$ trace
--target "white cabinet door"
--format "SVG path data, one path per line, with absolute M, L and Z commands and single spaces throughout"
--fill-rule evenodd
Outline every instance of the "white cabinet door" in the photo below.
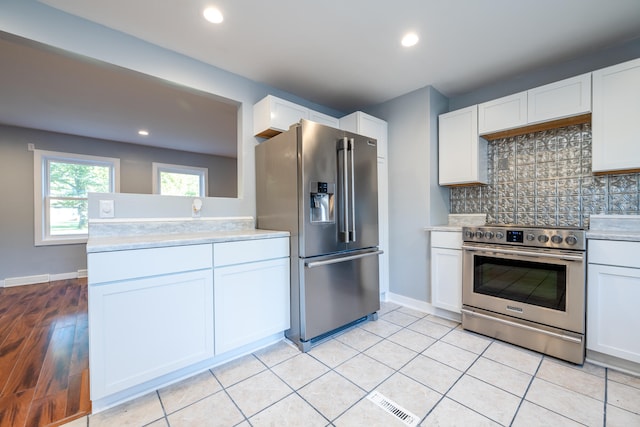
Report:
M 214 269 L 215 331 L 215 350 L 218 355 L 288 329 L 290 324 L 289 258 L 280 259 L 222 267 Z
M 204 270 L 158 276 L 89 286 L 89 319 L 90 333 L 91 399 L 95 400 L 140 384 L 214 356 L 213 281 L 211 268 Z
M 432 247 L 431 252 L 431 279 L 432 301 L 433 306 L 457 313 L 461 313 L 462 301 L 462 250 Z
M 499 131 L 521 127 L 527 124 L 527 91 L 482 103 L 478 105 L 478 129 L 480 134 L 487 134 Z
M 638 140 L 638 119 L 640 115 L 640 59 L 630 61 L 593 72 L 592 151 L 592 168 L 594 172 L 602 172 L 640 169 L 640 144 Z
M 640 269 L 617 267 L 594 264 L 589 264 L 588 268 L 587 317 L 587 349 L 631 361 L 640 364 L 640 336 L 637 329 L 640 324 L 640 311 L 637 307 L 637 303 L 640 299 Z
M 478 136 L 478 106 L 474 105 L 466 108 L 443 114 L 439 116 L 439 139 L 438 143 L 439 159 L 439 185 L 445 185 L 487 183 L 487 142 Z
M 387 151 L 388 126 L 386 121 L 380 119 L 360 111 L 359 111 L 340 118 L 340 128 L 345 130 L 376 139 L 378 144 L 377 149 L 377 156 L 387 158 Z
M 335 128 L 339 128 L 339 119 L 310 109 L 309 114 L 309 120 L 325 125 L 330 126 Z
M 587 73 L 579 76 L 574 77 L 529 90 L 528 94 L 527 123 L 532 124 L 555 120 L 587 113 L 591 111 L 591 73 Z
M 289 129 L 291 125 L 296 123 L 303 119 L 309 119 L 309 109 L 288 101 L 269 95 L 253 106 L 253 125 L 254 135 L 269 138 Z

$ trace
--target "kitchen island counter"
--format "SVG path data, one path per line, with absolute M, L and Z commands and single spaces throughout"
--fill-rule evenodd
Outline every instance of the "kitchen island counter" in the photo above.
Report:
M 245 217 L 235 218 L 188 219 L 140 220 L 116 220 L 92 221 L 89 226 L 89 237 L 86 248 L 87 253 L 93 253 L 128 250 L 216 243 L 234 241 L 289 237 L 290 233 L 285 231 L 279 231 L 255 229 L 253 218 Z

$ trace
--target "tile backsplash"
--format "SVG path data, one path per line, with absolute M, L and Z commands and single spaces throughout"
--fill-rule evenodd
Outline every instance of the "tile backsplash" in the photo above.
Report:
M 490 141 L 488 145 L 488 185 L 450 188 L 450 214 L 485 213 L 489 224 L 510 224 L 515 223 L 524 225 L 588 227 L 590 214 L 638 214 L 640 210 L 640 174 L 636 173 L 609 175 L 593 175 L 591 168 L 591 124 L 582 124 Z

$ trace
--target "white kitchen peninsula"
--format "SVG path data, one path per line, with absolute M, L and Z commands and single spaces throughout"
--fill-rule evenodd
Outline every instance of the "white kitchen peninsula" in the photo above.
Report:
M 254 229 L 254 218 L 208 218 L 204 219 L 154 220 L 94 220 L 90 223 L 89 240 L 87 244 L 89 280 L 90 395 L 94 413 L 281 340 L 289 324 L 289 233 Z

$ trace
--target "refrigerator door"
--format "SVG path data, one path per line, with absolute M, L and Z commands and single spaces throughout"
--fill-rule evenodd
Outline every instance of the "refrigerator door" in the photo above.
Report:
M 338 183 L 341 164 L 338 157 L 343 158 L 341 148 L 344 138 L 344 131 L 336 129 L 313 122 L 302 120 L 298 132 L 298 153 L 299 169 L 298 173 L 299 187 L 299 221 L 300 257 L 307 257 L 323 255 L 346 250 L 348 245 L 340 238 L 340 228 L 345 228 L 340 211 L 341 207 L 341 201 L 345 196 L 343 188 L 339 187 Z
M 300 320 L 301 324 L 300 337 L 301 341 L 308 341 L 319 336 L 379 310 L 378 256 L 381 251 L 374 250 L 358 251 L 336 256 L 322 257 L 311 259 L 300 259 L 301 285 L 301 301 L 302 307 Z
M 378 246 L 378 202 L 377 179 L 377 140 L 354 134 L 346 133 L 350 143 L 349 167 L 352 172 L 352 179 L 348 186 L 350 195 L 349 215 L 351 216 L 349 229 L 350 237 L 347 248 L 351 250 Z

